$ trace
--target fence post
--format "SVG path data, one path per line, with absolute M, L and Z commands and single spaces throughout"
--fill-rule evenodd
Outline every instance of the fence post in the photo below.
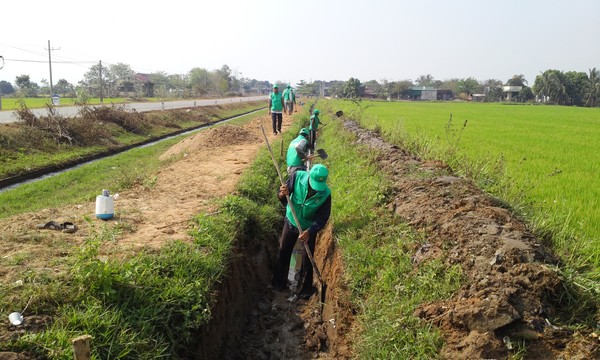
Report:
M 73 345 L 74 359 L 77 360 L 90 360 L 91 358 L 90 342 L 91 336 L 89 335 L 82 335 L 72 340 Z

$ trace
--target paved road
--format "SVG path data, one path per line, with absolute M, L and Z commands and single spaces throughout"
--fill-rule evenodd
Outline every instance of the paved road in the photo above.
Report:
M 220 99 L 210 99 L 188 100 L 159 102 L 135 103 L 123 104 L 128 109 L 143 112 L 163 109 L 163 110 L 192 107 L 197 106 L 203 106 L 219 104 L 226 104 L 238 102 L 245 102 L 259 100 L 265 100 L 265 106 L 266 104 L 267 96 L 255 96 L 251 97 L 240 97 Z M 79 107 L 73 106 L 67 107 L 56 107 L 58 113 L 66 117 L 74 117 L 78 112 Z M 0 123 L 8 123 L 16 121 L 16 117 L 13 115 L 15 111 L 0 111 Z M 38 116 L 43 115 L 47 115 L 47 111 L 44 107 L 43 109 L 32 109 L 33 113 Z M 110 102 L 104 105 L 106 106 L 110 106 Z M 98 107 L 102 105 L 94 105 Z

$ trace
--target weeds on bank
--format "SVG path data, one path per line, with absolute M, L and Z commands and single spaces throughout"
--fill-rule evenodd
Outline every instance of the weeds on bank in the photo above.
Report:
M 81 107 L 78 117 L 66 118 L 57 113 L 52 105 L 48 105 L 48 115 L 37 116 L 23 103 L 17 112 L 19 121 L 0 128 L 0 177 L 7 177 L 50 165 L 57 165 L 84 156 L 139 143 L 183 129 L 190 128 L 250 111 L 263 106 L 264 102 L 248 102 L 190 109 L 141 113 L 130 111 L 127 106 Z
M 71 339 L 82 334 L 92 335 L 92 357 L 100 359 L 117 358 L 188 358 L 193 351 L 199 329 L 209 321 L 215 286 L 221 281 L 236 247 L 243 247 L 253 242 L 274 241 L 281 218 L 281 208 L 275 195 L 277 181 L 269 156 L 264 150 L 250 169 L 243 174 L 238 195 L 228 196 L 220 202 L 219 211 L 211 214 L 201 214 L 196 217 L 192 243 L 177 241 L 169 243 L 159 250 L 145 250 L 118 260 L 100 255 L 102 245 L 113 238 L 112 230 L 105 227 L 99 228 L 81 247 L 70 263 L 71 270 L 61 279 L 49 278 L 44 286 L 35 286 L 28 279 L 18 295 L 21 300 L 34 292 L 35 299 L 30 308 L 31 314 L 50 314 L 52 318 L 46 329 L 28 333 L 0 346 L 0 351 L 27 351 L 41 357 L 55 359 L 72 359 Z M 267 190 L 253 186 L 260 180 Z M 3 309 L 6 301 L 2 298 Z M 47 294 L 42 300 L 41 294 Z
M 65 204 L 70 204 L 91 201 L 99 194 L 102 189 L 109 189 L 113 194 L 136 184 L 143 184 L 152 188 L 154 182 L 153 175 L 158 169 L 159 164 L 158 157 L 181 138 L 167 140 L 151 147 L 133 149 L 119 155 L 97 161 L 63 173 L 38 181 L 22 185 L 14 189 L 0 193 L 0 218 L 6 217 L 23 212 L 55 207 Z
M 443 342 L 437 329 L 413 316 L 416 306 L 425 302 L 446 299 L 459 288 L 462 278 L 459 266 L 448 267 L 436 261 L 424 262 L 417 268 L 412 267 L 411 258 L 421 239 L 411 228 L 394 217 L 385 206 L 391 185 L 374 163 L 375 155 L 354 142 L 354 136 L 343 129 L 339 121 L 332 120 L 318 146 L 324 146 L 330 155 L 325 164 L 330 168 L 330 182 L 332 190 L 332 220 L 334 224 L 334 235 L 343 255 L 347 285 L 351 291 L 352 301 L 358 309 L 359 331 L 351 336 L 355 339 L 355 355 L 360 358 L 437 358 Z

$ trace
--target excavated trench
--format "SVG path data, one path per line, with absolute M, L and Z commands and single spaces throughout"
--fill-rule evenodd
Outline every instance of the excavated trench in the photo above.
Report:
M 327 227 L 320 235 L 315 253 L 315 259 L 327 286 L 325 303 L 322 307 L 317 294 L 307 301 L 298 300 L 290 301 L 291 291 L 278 292 L 269 288 L 272 271 L 278 249 L 278 239 L 276 234 L 268 242 L 258 243 L 248 240 L 245 245 L 237 250 L 225 279 L 221 285 L 215 305 L 212 311 L 213 316 L 207 327 L 201 332 L 194 356 L 195 359 L 331 359 L 349 359 L 351 355 L 350 349 L 344 338 L 352 322 L 352 314 L 348 312 L 349 304 L 343 303 L 343 287 L 338 284 L 341 277 L 341 261 L 331 237 L 331 227 Z

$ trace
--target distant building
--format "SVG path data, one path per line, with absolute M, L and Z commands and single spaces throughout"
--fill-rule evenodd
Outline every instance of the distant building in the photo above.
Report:
M 437 100 L 437 96 L 438 90 L 433 87 L 427 86 L 418 86 L 412 87 L 408 90 L 408 98 L 414 100 Z
M 367 86 L 366 86 L 363 93 L 363 97 L 365 98 L 369 98 L 373 99 L 377 97 L 376 91 L 374 88 Z
M 438 89 L 437 92 L 437 100 L 444 101 L 448 101 L 453 99 L 453 91 L 448 89 Z
M 481 102 L 485 101 L 486 94 L 473 94 L 472 93 L 471 98 L 472 101 Z
M 518 98 L 519 94 L 522 90 L 522 86 L 514 86 L 506 85 L 502 87 L 502 97 L 507 101 L 512 101 L 513 98 Z

